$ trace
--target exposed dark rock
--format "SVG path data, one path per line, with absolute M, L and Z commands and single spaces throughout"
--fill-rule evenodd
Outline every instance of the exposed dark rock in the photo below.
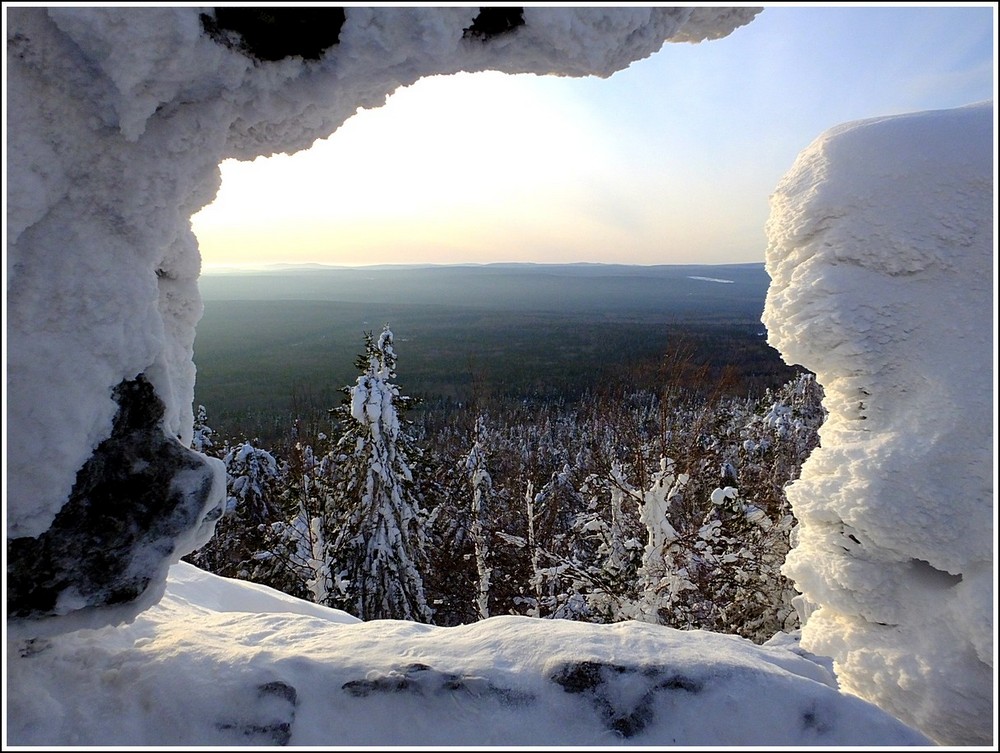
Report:
M 258 686 L 258 697 L 275 697 L 284 699 L 294 707 L 297 703 L 297 692 L 294 687 L 281 681 L 272 681 Z
M 219 722 L 216 726 L 219 730 L 233 733 L 239 743 L 283 746 L 288 745 L 291 739 L 297 701 L 297 692 L 294 687 L 282 681 L 272 681 L 257 686 L 255 695 L 247 699 L 240 709 L 245 718 L 238 721 Z
M 30 657 L 42 653 L 51 647 L 51 641 L 47 639 L 36 638 L 24 640 L 18 645 L 18 655 L 22 658 Z
M 463 693 L 471 696 L 496 699 L 502 706 L 520 706 L 531 702 L 535 697 L 530 693 L 516 689 L 497 687 L 483 677 L 441 672 L 423 663 L 414 663 L 400 669 L 392 670 L 385 674 L 372 672 L 364 679 L 349 681 L 342 686 L 342 690 L 356 697 L 362 698 L 377 693 L 399 693 L 404 692 L 417 695 L 438 695 L 446 693 Z
M 625 710 L 618 709 L 611 700 L 606 698 L 595 699 L 595 706 L 598 710 L 608 729 L 625 738 L 630 738 L 643 731 L 654 718 L 653 707 L 653 692 L 651 691 L 643 695 L 639 701 Z
M 134 380 L 122 382 L 112 393 L 119 407 L 110 437 L 103 441 L 79 471 L 69 499 L 56 516 L 50 528 L 38 537 L 23 537 L 8 541 L 7 592 L 7 614 L 10 619 L 41 619 L 82 609 L 121 605 L 135 600 L 145 591 L 166 560 L 173 555 L 177 538 L 200 525 L 212 489 L 213 471 L 204 458 L 165 434 L 161 425 L 164 409 L 151 384 L 141 375 Z M 186 476 L 179 484 L 179 473 Z
M 340 31 L 346 18 L 345 9 L 338 7 L 240 7 L 222 6 L 214 9 L 214 16 L 201 14 L 200 19 L 204 30 L 214 41 L 239 51 L 256 61 L 276 61 L 297 56 L 309 60 L 318 60 L 327 49 L 339 42 Z
M 406 666 L 403 671 L 409 673 L 432 670 L 432 667 L 426 664 L 418 662 L 414 662 Z
M 633 667 L 589 661 L 584 661 L 563 665 L 549 678 L 568 693 L 585 695 L 607 729 L 624 738 L 630 738 L 642 732 L 655 718 L 655 703 L 660 692 L 679 690 L 695 694 L 703 688 L 700 681 L 660 667 Z
M 614 665 L 608 665 L 595 662 L 585 661 L 564 666 L 551 677 L 552 681 L 560 685 L 567 693 L 577 693 L 595 689 L 604 682 L 602 675 L 602 670 L 624 670 Z
M 486 41 L 500 35 L 512 32 L 517 27 L 525 24 L 522 7 L 482 7 L 470 27 L 463 29 L 463 38 L 474 38 Z
M 702 691 L 702 684 L 700 681 L 680 675 L 673 675 L 662 680 L 656 685 L 656 689 L 675 690 L 681 690 L 692 693 L 696 693 Z
M 407 691 L 420 694 L 422 690 L 420 684 L 411 682 L 405 675 L 394 673 L 359 680 L 349 681 L 342 686 L 343 690 L 356 697 L 366 697 L 374 693 L 402 692 Z
M 834 726 L 827 718 L 828 713 L 817 708 L 814 702 L 810 708 L 803 712 L 802 721 L 804 730 L 811 730 L 820 736 L 827 735 L 833 730 Z

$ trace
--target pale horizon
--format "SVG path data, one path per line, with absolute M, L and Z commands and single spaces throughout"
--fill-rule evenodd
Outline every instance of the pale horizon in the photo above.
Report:
M 704 262 L 657 262 L 645 264 L 617 261 L 594 262 L 584 261 L 573 262 L 531 261 L 515 261 L 499 260 L 493 261 L 459 262 L 429 262 L 419 261 L 388 263 L 359 263 L 355 264 L 324 262 L 262 262 L 202 264 L 201 270 L 202 274 L 215 274 L 231 272 L 242 272 L 296 270 L 312 268 L 337 269 L 409 268 L 418 267 L 449 267 L 462 266 L 474 267 L 497 266 L 619 266 L 642 267 L 682 266 L 701 267 L 757 266 L 764 265 L 764 261 L 710 263 Z

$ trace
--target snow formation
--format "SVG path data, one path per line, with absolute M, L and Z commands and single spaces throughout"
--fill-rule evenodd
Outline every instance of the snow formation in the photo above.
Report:
M 766 267 L 772 278 L 763 319 L 772 343 L 788 361 L 812 369 L 823 386 L 828 417 L 820 431 L 820 445 L 787 493 L 801 527 L 798 544 L 786 559 L 785 571 L 804 595 L 803 647 L 833 658 L 843 689 L 868 699 L 944 744 L 984 744 L 992 739 L 994 531 L 992 338 L 994 238 L 993 233 L 993 104 L 983 103 L 953 110 L 918 113 L 845 124 L 822 135 L 803 151 L 772 197 Z

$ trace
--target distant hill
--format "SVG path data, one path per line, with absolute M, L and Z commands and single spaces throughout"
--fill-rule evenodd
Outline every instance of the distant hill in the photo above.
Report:
M 504 263 L 483 265 L 401 266 L 354 267 L 295 266 L 231 273 L 206 273 L 198 282 L 205 301 L 242 300 L 315 300 L 364 303 L 378 302 L 464 306 L 488 309 L 603 314 L 673 311 L 687 316 L 722 312 L 761 313 L 769 281 L 763 263 L 728 265 L 667 265 L 647 266 L 587 263 L 562 265 Z
M 286 429 L 293 414 L 323 415 L 340 401 L 339 387 L 352 383 L 357 375 L 353 359 L 363 348 L 363 334 L 389 323 L 396 337 L 400 386 L 410 394 L 433 400 L 467 400 L 473 391 L 501 399 L 573 399 L 609 383 L 625 381 L 639 389 L 657 389 L 666 355 L 688 352 L 691 363 L 709 366 L 708 379 L 717 379 L 728 367 L 736 376 L 735 388 L 749 392 L 783 384 L 793 373 L 766 343 L 760 319 L 769 282 L 763 264 L 634 266 L 606 264 L 539 265 L 493 264 L 489 265 L 284 268 L 203 275 L 199 281 L 206 309 L 195 340 L 196 401 L 207 406 L 212 425 L 229 433 L 263 434 Z

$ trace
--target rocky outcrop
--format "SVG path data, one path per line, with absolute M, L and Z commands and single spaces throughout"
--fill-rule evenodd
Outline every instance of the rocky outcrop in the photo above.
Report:
M 139 601 L 157 574 L 162 573 L 184 552 L 176 552 L 179 543 L 194 533 L 197 539 L 207 539 L 224 502 L 214 469 L 205 457 L 182 446 L 177 439 L 166 435 L 162 428 L 164 406 L 142 374 L 134 380 L 120 382 L 113 395 L 119 407 L 110 437 L 102 441 L 79 472 L 69 499 L 48 530 L 37 537 L 21 537 L 8 541 L 7 618 L 41 620 L 81 610 L 85 612 Z

